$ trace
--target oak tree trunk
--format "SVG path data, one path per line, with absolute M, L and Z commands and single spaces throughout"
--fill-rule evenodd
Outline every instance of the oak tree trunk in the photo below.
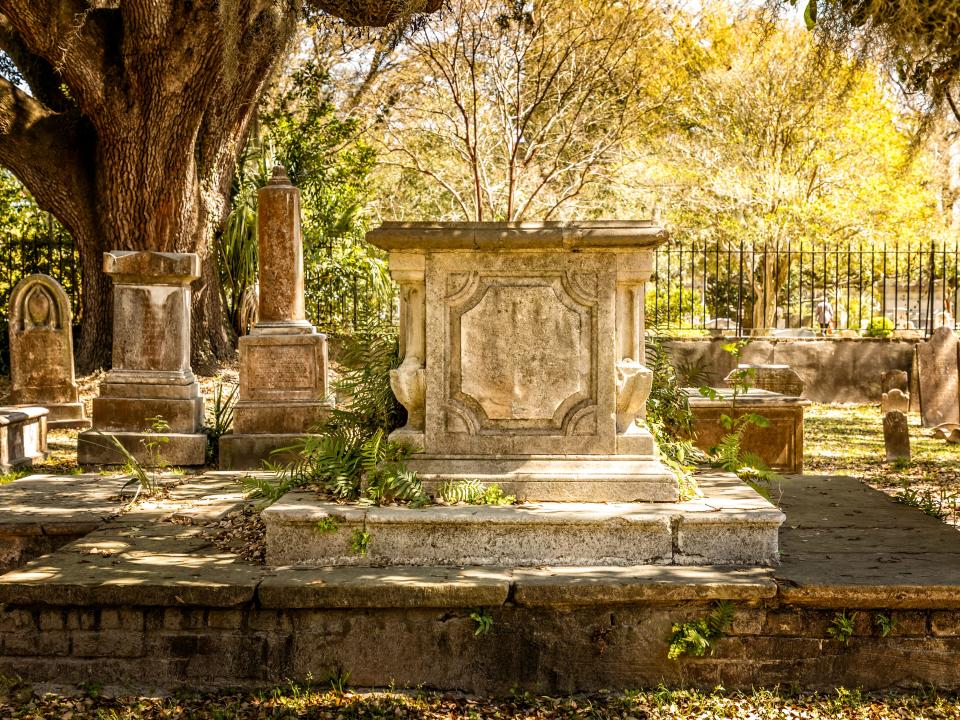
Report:
M 338 15 L 355 25 L 381 25 L 413 14 L 437 10 L 441 0 L 127 0 L 107 3 L 91 0 L 0 0 L 0 49 L 10 63 L 0 63 L 0 164 L 12 171 L 35 197 L 73 236 L 79 249 L 83 298 L 83 316 L 77 360 L 81 372 L 109 364 L 112 338 L 112 293 L 109 279 L 102 274 L 102 254 L 113 249 L 198 253 L 203 273 L 193 286 L 193 359 L 195 370 L 212 370 L 217 361 L 233 353 L 233 335 L 224 315 L 213 246 L 215 233 L 225 220 L 234 165 L 264 85 L 285 52 L 304 6 Z

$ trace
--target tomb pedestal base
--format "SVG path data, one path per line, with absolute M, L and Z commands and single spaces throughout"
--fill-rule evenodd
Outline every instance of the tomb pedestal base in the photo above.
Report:
M 219 464 L 220 469 L 261 469 L 264 461 L 285 462 L 290 459 L 290 454 L 274 455 L 275 451 L 292 446 L 302 437 L 325 420 L 330 410 L 326 384 L 327 349 L 325 335 L 316 333 L 310 324 L 292 323 L 285 324 L 258 325 L 253 334 L 239 339 L 241 360 L 239 398 L 234 411 L 233 431 L 220 439 Z

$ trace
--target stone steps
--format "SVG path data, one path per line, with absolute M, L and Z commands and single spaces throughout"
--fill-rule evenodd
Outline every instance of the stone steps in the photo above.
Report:
M 582 566 L 693 565 L 762 566 L 778 563 L 778 530 L 785 516 L 750 488 L 734 479 L 718 477 L 700 481 L 705 497 L 685 503 L 531 503 L 513 506 L 488 506 L 372 507 L 324 502 L 311 493 L 291 492 L 261 514 L 267 529 L 267 563 L 273 565 L 352 566 Z

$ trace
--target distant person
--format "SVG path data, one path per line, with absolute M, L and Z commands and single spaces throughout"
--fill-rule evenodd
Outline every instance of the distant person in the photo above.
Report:
M 824 298 L 815 308 L 815 318 L 820 328 L 821 334 L 825 335 L 829 334 L 834 316 L 834 310 L 828 299 Z

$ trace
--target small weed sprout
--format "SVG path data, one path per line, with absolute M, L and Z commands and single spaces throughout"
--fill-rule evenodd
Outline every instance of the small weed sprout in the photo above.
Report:
M 437 496 L 442 500 L 451 504 L 460 502 L 478 505 L 509 505 L 516 502 L 516 497 L 512 495 L 506 495 L 498 484 L 487 484 L 475 479 L 463 480 L 446 482 L 438 489 Z
M 166 433 L 170 432 L 171 428 L 168 422 L 161 416 L 155 416 L 147 419 L 149 426 L 146 437 L 141 442 L 151 460 L 151 465 L 161 470 L 168 468 L 169 464 L 163 456 L 162 452 L 163 448 L 170 440 Z
M 896 626 L 896 621 L 892 616 L 881 613 L 876 613 L 873 618 L 874 625 L 879 629 L 880 636 L 885 638 L 891 633 Z
M 846 645 L 854 633 L 854 624 L 858 614 L 857 612 L 847 615 L 846 611 L 842 611 L 835 614 L 830 625 L 827 629 L 827 633 L 834 639 Z
M 351 535 L 351 544 L 350 546 L 353 553 L 362 557 L 366 556 L 368 551 L 371 536 L 369 532 L 359 529 L 354 529 Z
M 470 615 L 470 619 L 474 621 L 475 625 L 474 636 L 486 635 L 492 627 L 494 622 L 493 617 L 487 609 L 480 608 L 473 611 Z
M 336 532 L 339 528 L 340 523 L 336 517 L 328 516 L 315 523 L 314 528 L 318 533 L 327 533 Z
M 345 671 L 340 667 L 335 667 L 330 673 L 327 678 L 330 687 L 332 692 L 338 695 L 342 695 L 346 692 L 351 672 Z

